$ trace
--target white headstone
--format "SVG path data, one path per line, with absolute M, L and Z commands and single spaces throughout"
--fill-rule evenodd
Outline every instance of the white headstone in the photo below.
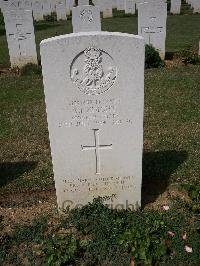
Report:
M 99 7 L 101 12 L 103 12 L 104 6 L 103 5 L 103 1 L 101 0 L 93 0 L 93 3 L 94 5 Z
M 117 0 L 117 10 L 125 10 L 125 0 Z
M 166 31 L 167 9 L 167 4 L 163 2 L 159 2 L 149 1 L 151 2 L 146 2 L 142 4 L 138 5 L 138 34 L 144 37 L 145 41 L 146 44 L 150 44 L 154 46 L 159 52 L 160 55 L 163 60 L 165 56 L 165 49 Z
M 66 0 L 66 14 L 69 15 L 71 14 L 71 11 L 73 7 L 73 0 Z
M 112 0 L 112 5 L 113 9 L 116 9 L 117 7 L 117 0 Z
M 111 1 L 105 0 L 101 0 L 102 2 L 103 17 L 104 18 L 111 18 L 112 16 L 112 1 L 110 0 Z
M 136 4 L 135 0 L 125 0 L 125 14 L 135 14 L 135 4 Z
M 86 204 L 95 197 L 113 196 L 112 208 L 132 208 L 131 204 L 140 207 L 141 197 L 142 165 L 143 133 L 144 54 L 144 39 L 138 36 L 123 33 L 91 32 L 89 33 L 77 33 L 60 36 L 42 41 L 41 46 L 41 55 L 47 114 L 57 198 L 59 208 L 64 208 L 68 205 L 73 208 L 79 204 Z
M 49 0 L 42 0 L 43 8 L 43 13 L 46 17 L 46 15 L 51 15 L 51 11 L 52 13 L 51 8 L 51 1 Z
M 40 0 L 32 0 L 32 4 L 33 14 L 34 20 L 37 21 L 44 20 L 43 9 L 42 1 Z
M 200 13 L 200 0 L 192 0 L 191 3 L 191 5 L 193 9 L 193 13 Z
M 29 63 L 37 64 L 37 57 L 35 41 L 34 29 L 33 24 L 32 11 L 28 10 L 14 10 L 10 11 L 4 11 L 4 19 L 9 52 L 10 57 L 11 67 L 18 67 L 20 68 L 25 65 Z
M 51 12 L 56 12 L 56 4 L 57 0 L 50 0 Z
M 7 11 L 14 10 L 18 10 L 19 8 L 19 1 L 15 0 L 7 0 L 9 1 L 5 0 L 1 0 L 1 8 L 3 12 L 7 10 Z
M 57 21 L 62 20 L 67 20 L 67 17 L 66 12 L 67 14 L 66 8 L 66 4 L 65 0 L 57 0 L 56 5 L 56 11 L 57 17 Z
M 101 31 L 100 8 L 99 10 L 99 7 L 91 6 L 87 5 L 89 6 L 78 6 L 73 8 L 72 11 L 72 18 L 73 32 L 82 32 L 97 31 Z
M 89 0 L 78 0 L 78 6 L 85 5 L 89 5 Z
M 148 2 L 148 0 L 147 1 L 143 0 L 136 0 L 136 8 L 137 10 L 139 5 L 145 3 L 143 2 Z M 157 0 L 155 0 L 155 1 L 156 1 Z
M 180 14 L 181 6 L 181 0 L 171 0 L 171 4 L 170 13 L 175 14 Z
M 20 9 L 31 10 L 32 10 L 32 1 L 30 0 L 18 0 L 19 6 Z

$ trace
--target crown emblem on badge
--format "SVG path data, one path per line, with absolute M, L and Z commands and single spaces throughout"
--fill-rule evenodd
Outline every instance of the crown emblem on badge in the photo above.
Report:
M 79 89 L 81 91 L 86 94 L 91 95 L 97 95 L 105 92 L 111 88 L 115 81 L 117 76 L 117 70 L 115 66 L 114 67 L 114 62 L 111 56 L 107 53 L 93 46 L 87 48 L 75 58 L 76 59 L 72 62 L 71 71 L 71 78 L 73 82 Z

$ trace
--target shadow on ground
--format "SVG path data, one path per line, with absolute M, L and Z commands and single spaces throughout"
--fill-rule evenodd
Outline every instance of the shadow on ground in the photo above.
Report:
M 29 172 L 37 166 L 37 162 L 31 161 L 24 161 L 20 162 L 8 162 L 0 163 L 0 187 L 2 187 L 6 185 L 10 182 L 16 179 L 21 175 L 26 172 Z
M 170 176 L 174 173 L 179 166 L 181 164 L 187 159 L 188 155 L 186 151 L 177 151 L 172 150 L 172 151 L 147 152 L 144 151 L 143 156 L 143 173 L 142 196 L 142 208 L 147 204 L 155 201 L 159 195 L 166 191 L 169 181 Z

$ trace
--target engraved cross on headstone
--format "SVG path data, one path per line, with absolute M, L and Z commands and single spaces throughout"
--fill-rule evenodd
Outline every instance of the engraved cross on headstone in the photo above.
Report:
M 163 31 L 163 27 L 161 27 L 155 25 L 159 23 L 157 22 L 156 24 L 157 18 L 155 17 L 150 17 L 149 20 L 149 26 L 143 27 L 141 29 L 142 33 L 144 33 L 142 32 L 151 34 L 156 33 L 161 33 Z
M 148 42 L 149 44 L 153 42 L 152 41 L 151 37 L 153 37 L 153 34 L 160 33 L 164 32 L 163 31 L 163 27 L 149 26 L 151 27 L 142 27 L 141 30 L 142 34 L 144 31 L 145 35 L 146 33 L 148 37 Z
M 9 37 L 17 40 L 18 41 L 19 55 L 24 54 L 24 49 L 23 49 L 26 45 L 27 44 L 23 44 L 23 41 L 31 37 L 31 33 L 27 32 L 24 32 L 23 25 L 21 24 L 16 24 L 16 33 L 13 33 L 9 34 Z M 22 40 L 22 44 L 21 42 Z
M 99 136 L 99 129 L 93 129 L 94 133 L 94 135 L 95 145 L 93 146 L 81 146 L 83 152 L 84 151 L 91 150 L 95 150 L 96 164 L 96 174 L 100 174 L 100 150 L 104 149 L 105 150 L 112 149 L 112 144 L 106 145 L 100 145 Z
M 21 24 L 16 24 L 16 30 L 17 28 L 16 34 L 13 33 L 8 35 L 11 37 L 13 37 L 13 38 L 18 40 L 19 41 L 27 39 L 29 36 L 30 38 L 31 33 L 27 33 L 23 32 L 23 25 Z

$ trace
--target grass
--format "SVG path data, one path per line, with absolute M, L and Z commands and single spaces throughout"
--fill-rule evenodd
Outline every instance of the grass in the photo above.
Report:
M 17 178 L 12 182 L 17 182 L 17 190 L 33 187 L 34 188 L 44 188 L 53 182 L 50 176 L 52 176 L 52 170 L 51 166 L 47 126 L 45 110 L 44 97 L 42 87 L 42 79 L 41 75 L 26 76 L 18 77 L 14 74 L 9 74 L 2 77 L 0 82 L 1 84 L 1 122 L 0 137 L 3 145 L 1 145 L 1 154 L 0 175 L 1 179 L 0 186 L 4 187 L 7 185 L 7 181 L 3 177 L 8 179 Z M 23 178 L 18 178 L 19 174 L 25 177 Z M 11 174 L 15 172 L 15 177 Z M 7 188 L 12 184 L 10 183 Z
M 0 234 L 0 263 L 11 263 L 15 265 L 103 265 L 117 265 L 126 266 L 130 265 L 130 260 L 134 258 L 136 265 L 198 265 L 200 256 L 198 251 L 200 247 L 200 227 L 195 215 L 190 210 L 189 206 L 179 200 L 173 199 L 173 203 L 169 211 L 140 211 L 135 212 L 127 211 L 118 211 L 109 209 L 103 205 L 101 200 L 96 199 L 90 204 L 81 209 L 76 209 L 68 213 L 68 217 L 62 217 L 55 222 L 51 217 L 44 215 L 33 220 L 32 224 L 28 225 L 11 225 L 11 233 Z M 192 247 L 192 253 L 185 252 L 185 246 Z

